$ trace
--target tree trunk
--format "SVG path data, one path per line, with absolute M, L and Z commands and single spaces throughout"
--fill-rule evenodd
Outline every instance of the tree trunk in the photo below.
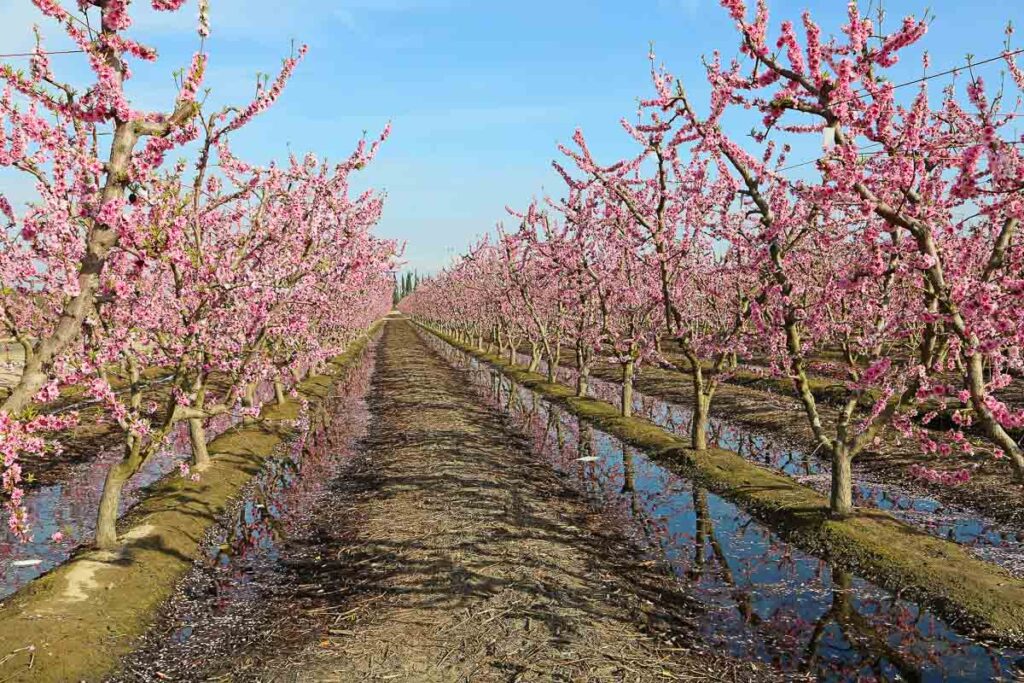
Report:
M 275 397 L 277 405 L 283 405 L 287 400 L 285 393 L 285 389 L 284 384 L 280 381 L 274 381 L 274 387 Z
M 203 471 L 209 467 L 210 463 L 210 456 L 207 447 L 207 443 L 205 429 L 203 424 L 204 420 L 200 418 L 190 418 L 188 422 L 189 435 L 192 452 L 192 468 L 197 471 Z
M 78 294 L 63 302 L 61 312 L 51 333 L 37 341 L 31 354 L 26 354 L 21 377 L 3 403 L 1 410 L 11 415 L 21 413 L 47 381 L 54 362 L 61 352 L 79 336 L 84 320 L 95 308 L 95 296 L 108 254 L 117 243 L 118 233 L 114 226 L 93 220 L 88 230 L 88 239 L 85 250 L 81 257 L 78 273 Z M 105 173 L 105 182 L 98 201 L 99 207 L 123 196 L 129 180 L 128 169 L 132 161 L 132 153 L 140 137 L 134 122 L 117 122 L 114 127 Z M 115 68 L 118 81 L 124 76 L 121 69 Z
M 633 398 L 633 383 L 634 367 L 635 363 L 634 359 L 629 359 L 623 365 L 622 377 L 621 410 L 622 415 L 626 417 L 632 416 Z
M 1005 430 L 995 418 L 985 401 L 985 385 L 983 357 L 979 353 L 975 353 L 968 359 L 967 368 L 967 380 L 971 403 L 980 426 L 986 437 L 1008 456 L 1018 483 L 1024 483 L 1024 453 L 1019 445 Z
M 846 453 L 844 448 L 833 448 L 832 457 L 832 466 L 830 504 L 830 514 L 836 518 L 842 518 L 851 515 L 853 511 L 852 496 L 852 460 Z
M 246 386 L 244 396 L 242 400 L 243 407 L 250 408 L 254 407 L 256 403 L 256 383 L 248 383 Z M 247 425 L 255 423 L 255 417 L 247 415 L 243 418 L 242 422 Z
M 531 359 L 528 371 L 531 372 L 536 372 L 539 367 L 541 356 L 540 346 L 536 343 L 531 341 Z
M 703 391 L 695 393 L 694 397 L 692 421 L 691 422 L 691 435 L 692 449 L 699 451 L 707 450 L 707 430 L 709 415 L 710 399 Z
M 586 355 L 581 348 L 577 348 L 576 353 L 578 374 L 577 378 L 576 397 L 586 397 L 588 393 L 589 383 L 589 364 L 585 356 Z
M 96 534 L 95 544 L 99 549 L 112 550 L 118 547 L 116 527 L 121 492 L 124 484 L 130 477 L 131 473 L 126 462 L 122 462 L 111 467 L 106 477 L 97 515 Z
M 1007 450 L 1007 455 L 1008 455 L 1015 474 L 1015 479 L 1017 483 L 1024 484 L 1024 453 L 1019 446 L 1016 446 L 1016 442 L 1014 442 L 1016 447 Z
M 129 437 L 129 441 L 126 447 L 125 459 L 111 466 L 106 476 L 97 513 L 96 530 L 96 546 L 103 550 L 112 550 L 118 548 L 116 528 L 118 516 L 120 500 L 124 484 L 136 473 L 141 463 L 141 440 L 137 437 Z

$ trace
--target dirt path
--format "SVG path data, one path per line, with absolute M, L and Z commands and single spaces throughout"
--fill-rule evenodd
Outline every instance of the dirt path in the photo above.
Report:
M 378 352 L 376 372 L 368 401 L 373 418 L 361 462 L 335 489 L 336 509 L 324 511 L 314 551 L 306 547 L 303 583 L 340 596 L 321 600 L 319 611 L 333 615 L 321 633 L 300 649 L 285 648 L 277 658 L 261 661 L 262 675 L 250 670 L 247 676 L 268 680 L 542 681 L 555 680 L 747 680 L 769 676 L 762 667 L 712 656 L 689 638 L 700 610 L 679 593 L 676 583 L 642 558 L 548 467 L 531 456 L 525 441 L 502 416 L 484 406 L 462 377 L 424 344 L 406 321 L 389 322 Z

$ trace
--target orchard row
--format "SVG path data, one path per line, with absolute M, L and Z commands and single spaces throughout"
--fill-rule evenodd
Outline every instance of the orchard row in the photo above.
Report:
M 891 33 L 849 3 L 848 22 L 829 40 L 808 13 L 771 33 L 766 1 L 749 10 L 742 0 L 720 0 L 736 25 L 739 58 L 725 63 L 718 54 L 705 62 L 709 101 L 699 101 L 652 56 L 652 86 L 636 117 L 621 122 L 636 147 L 635 155 L 607 164 L 596 159 L 579 130 L 555 166 L 565 181 L 564 193 L 511 212 L 517 227 L 484 240 L 437 278 L 424 282 L 400 307 L 477 343 L 496 342 L 502 352 L 531 344 L 534 370 L 545 359 L 552 379 L 564 346 L 575 350 L 578 394 L 586 395 L 589 371 L 597 357 L 608 353 L 622 366 L 623 412 L 629 414 L 634 371 L 645 362 L 673 360 L 661 352 L 666 339 L 682 352 L 676 364 L 692 378 L 692 447 L 706 449 L 708 418 L 716 390 L 741 364 L 754 364 L 792 382 L 820 451 L 832 460 L 831 510 L 837 517 L 851 513 L 851 461 L 886 437 L 906 439 L 938 457 L 963 459 L 964 468 L 936 479 L 953 482 L 970 476 L 970 465 L 984 457 L 1009 458 L 1016 479 L 1024 483 L 1024 455 L 1015 437 L 1024 425 L 1024 406 L 1007 398 L 1024 369 L 1024 249 L 1019 228 L 1024 212 L 1024 139 L 1016 133 L 1024 82 L 1009 40 L 998 59 L 1010 76 L 994 88 L 973 68 L 947 79 L 937 95 L 927 75 L 904 89 L 891 74 L 900 57 L 926 37 L 927 18 L 908 17 Z M 827 419 L 815 381 L 824 376 L 840 389 L 835 419 Z M 790 159 L 792 149 L 814 149 L 818 158 L 809 163 Z M 749 135 L 733 135 L 743 121 L 755 123 Z
M 132 23 L 129 0 L 80 0 L 72 11 L 51 0 L 32 0 L 46 22 L 60 27 L 91 67 L 90 83 L 68 83 L 55 73 L 40 37 L 26 70 L 0 66 L 0 167 L 28 178 L 35 194 L 20 212 L 1 194 L 0 209 L 8 224 L 0 236 L 0 303 L 4 336 L 24 350 L 24 367 L 0 411 L 3 498 L 9 527 L 20 534 L 30 533 L 23 502 L 21 457 L 55 456 L 62 441 L 74 437 L 76 414 L 46 407 L 71 387 L 83 387 L 123 436 L 124 457 L 107 472 L 97 528 L 97 545 L 106 548 L 116 546 L 115 525 L 121 488 L 184 422 L 193 443 L 193 470 L 208 465 L 204 426 L 211 418 L 239 408 L 250 417 L 261 410 L 255 387 L 273 382 L 279 401 L 304 374 L 316 370 L 390 307 L 397 244 L 372 236 L 384 201 L 378 192 L 351 193 L 350 176 L 372 160 L 387 131 L 375 142 L 360 141 L 348 159 L 333 165 L 306 155 L 263 166 L 246 162 L 231 151 L 231 135 L 276 102 L 306 49 L 285 60 L 277 78 L 261 78 L 250 103 L 209 112 L 203 88 L 208 56 L 201 47 L 188 68 L 176 74 L 179 92 L 168 112 L 135 110 L 126 92 L 133 60 L 155 61 L 157 52 L 126 35 Z M 154 10 L 180 12 L 184 0 L 151 0 Z M 199 42 L 209 33 L 206 2 L 200 2 Z M 159 382 L 163 393 L 147 393 Z

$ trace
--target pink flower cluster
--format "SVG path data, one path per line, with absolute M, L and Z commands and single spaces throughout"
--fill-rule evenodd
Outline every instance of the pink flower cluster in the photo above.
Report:
M 922 465 L 915 464 L 909 467 L 909 473 L 913 478 L 930 483 L 946 486 L 955 486 L 965 484 L 971 480 L 971 471 L 965 468 L 953 471 L 941 471 L 929 468 Z

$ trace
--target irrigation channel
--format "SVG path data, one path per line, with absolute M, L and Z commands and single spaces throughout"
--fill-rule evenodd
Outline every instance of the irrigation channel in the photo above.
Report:
M 75 464 L 54 483 L 29 490 L 23 501 L 34 526 L 28 543 L 18 538 L 4 525 L 0 529 L 0 601 L 34 579 L 64 562 L 78 549 L 91 542 L 104 481 L 108 468 L 122 458 L 122 447 L 103 448 L 92 460 Z M 179 465 L 188 461 L 191 455 L 187 423 L 181 422 L 171 433 L 167 445 L 147 461 L 138 473 L 125 485 L 120 502 L 120 517 L 130 510 L 145 496 L 147 487 L 179 471 Z M 206 427 L 208 441 L 212 440 L 242 420 L 238 410 L 214 417 Z M 263 402 L 273 397 L 272 385 L 265 383 L 257 389 L 257 398 Z M 58 531 L 62 536 L 61 542 L 52 542 L 51 538 Z M 84 402 L 64 408 L 69 410 L 88 403 Z
M 735 506 L 559 408 L 468 355 L 404 320 L 391 320 L 311 418 L 309 429 L 268 462 L 205 539 L 205 549 L 111 680 L 673 680 L 871 679 L 894 680 L 1015 680 L 1024 674 L 1024 653 L 965 638 L 931 613 L 788 543 Z M 50 526 L 73 529 L 79 541 L 90 532 L 95 484 L 85 469 L 79 482 L 33 493 Z M 149 477 L 173 471 L 183 454 L 173 444 Z M 684 417 L 677 412 L 663 415 L 666 424 Z
M 380 338 L 373 339 L 359 361 L 334 388 L 308 434 L 289 443 L 286 450 L 270 460 L 208 534 L 204 553 L 176 588 L 175 593 L 135 652 L 125 660 L 117 681 L 192 680 L 231 669 L 218 659 L 234 652 L 257 648 L 279 623 L 295 616 L 292 610 L 304 590 L 289 583 L 289 563 L 296 557 L 282 555 L 282 544 L 309 538 L 318 512 L 330 506 L 330 483 L 351 467 L 359 439 L 366 435 L 369 416 L 365 398 L 374 370 L 375 351 Z
M 929 495 L 880 478 L 854 461 L 853 492 L 855 505 L 883 510 L 928 534 L 957 542 L 982 559 L 1001 566 L 1015 576 L 1024 577 L 1024 530 L 1016 526 L 996 521 L 975 510 L 942 503 Z M 765 431 L 758 431 L 721 417 L 712 417 L 709 421 L 709 445 L 734 452 L 748 460 L 781 473 L 827 496 L 830 487 L 831 469 L 827 459 Z M 689 438 L 692 412 L 689 408 L 633 388 L 633 413 L 684 438 Z M 588 395 L 621 408 L 621 385 L 591 376 L 588 382 Z M 557 381 L 573 386 L 576 380 L 576 370 L 562 365 L 556 375 Z M 519 353 L 516 360 L 524 367 L 530 364 L 530 355 Z M 547 361 L 541 361 L 539 372 L 547 373 Z

